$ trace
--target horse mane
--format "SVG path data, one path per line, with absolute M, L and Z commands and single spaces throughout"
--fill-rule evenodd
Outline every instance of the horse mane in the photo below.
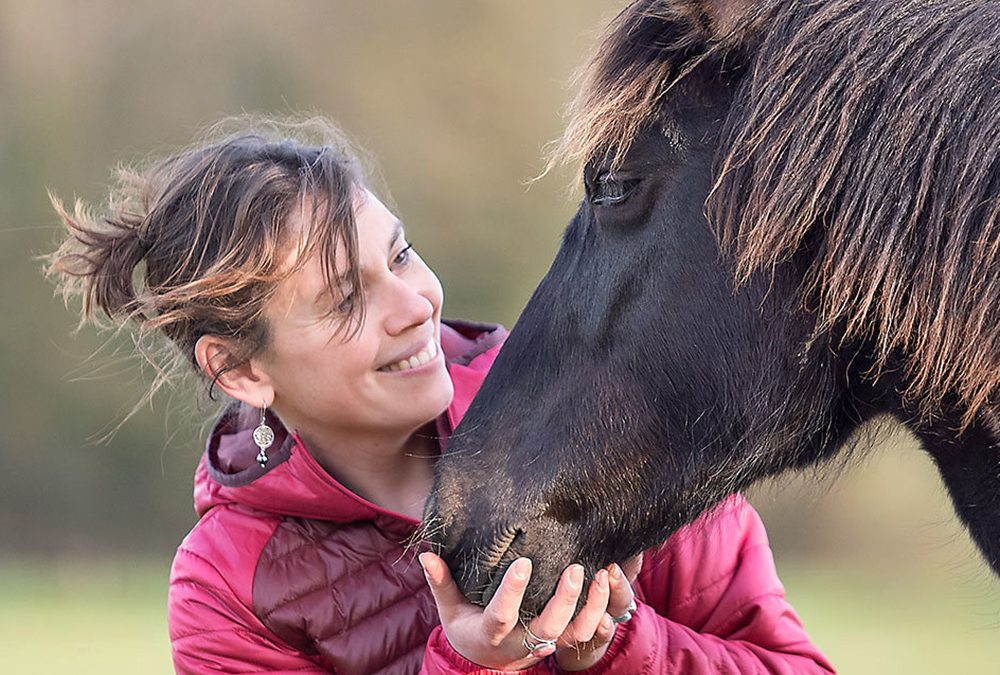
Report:
M 693 1 L 639 0 L 616 17 L 588 68 L 566 134 L 556 150 L 561 159 L 591 159 L 609 150 L 619 162 L 641 128 L 661 113 L 664 96 L 679 80 L 707 61 L 720 72 L 745 59 L 716 155 L 713 188 L 705 205 L 724 252 L 732 255 L 737 285 L 792 258 L 807 260 L 801 299 L 817 317 L 817 331 L 842 331 L 842 340 L 869 340 L 875 347 L 875 377 L 895 354 L 901 357 L 907 381 L 902 395 L 927 422 L 958 399 L 964 429 L 991 400 L 1000 382 L 1000 77 L 995 59 L 1000 50 L 1000 4 L 983 0 L 780 0 L 759 3 L 757 11 L 725 38 L 712 37 Z

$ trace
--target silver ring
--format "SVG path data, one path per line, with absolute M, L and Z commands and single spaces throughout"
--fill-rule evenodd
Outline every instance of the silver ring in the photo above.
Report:
M 542 638 L 534 634 L 526 624 L 522 622 L 524 630 L 524 635 L 522 639 L 522 645 L 530 653 L 549 647 L 555 647 L 557 642 L 555 639 L 548 639 Z
M 622 624 L 628 622 L 632 617 L 637 608 L 636 604 L 634 599 L 630 602 L 629 606 L 623 614 L 617 617 L 612 617 L 612 621 L 616 624 Z

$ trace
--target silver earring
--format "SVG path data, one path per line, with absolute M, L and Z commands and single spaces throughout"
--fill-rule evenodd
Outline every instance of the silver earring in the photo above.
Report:
M 256 459 L 261 468 L 265 467 L 268 461 L 266 451 L 273 443 L 275 436 L 273 430 L 265 423 L 266 403 L 261 409 L 260 425 L 253 430 L 253 440 L 260 450 Z

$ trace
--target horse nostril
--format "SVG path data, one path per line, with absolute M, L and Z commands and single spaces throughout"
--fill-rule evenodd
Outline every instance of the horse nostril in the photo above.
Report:
M 489 603 L 502 581 L 508 567 L 518 558 L 517 549 L 523 538 L 523 530 L 512 527 L 505 530 L 490 548 L 486 558 L 482 559 L 480 570 L 485 578 L 481 593 L 481 597 L 484 605 Z
M 500 533 L 498 537 L 494 539 L 493 543 L 486 549 L 484 557 L 481 561 L 481 567 L 487 570 L 490 570 L 498 566 L 508 552 L 514 540 L 520 532 L 519 528 L 512 527 L 508 527 Z

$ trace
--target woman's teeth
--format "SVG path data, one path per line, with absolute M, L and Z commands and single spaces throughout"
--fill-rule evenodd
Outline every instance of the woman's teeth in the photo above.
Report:
M 382 368 L 384 370 L 396 372 L 411 369 L 427 363 L 434 358 L 437 354 L 438 349 L 436 341 L 432 338 L 420 352 L 409 358 Z

